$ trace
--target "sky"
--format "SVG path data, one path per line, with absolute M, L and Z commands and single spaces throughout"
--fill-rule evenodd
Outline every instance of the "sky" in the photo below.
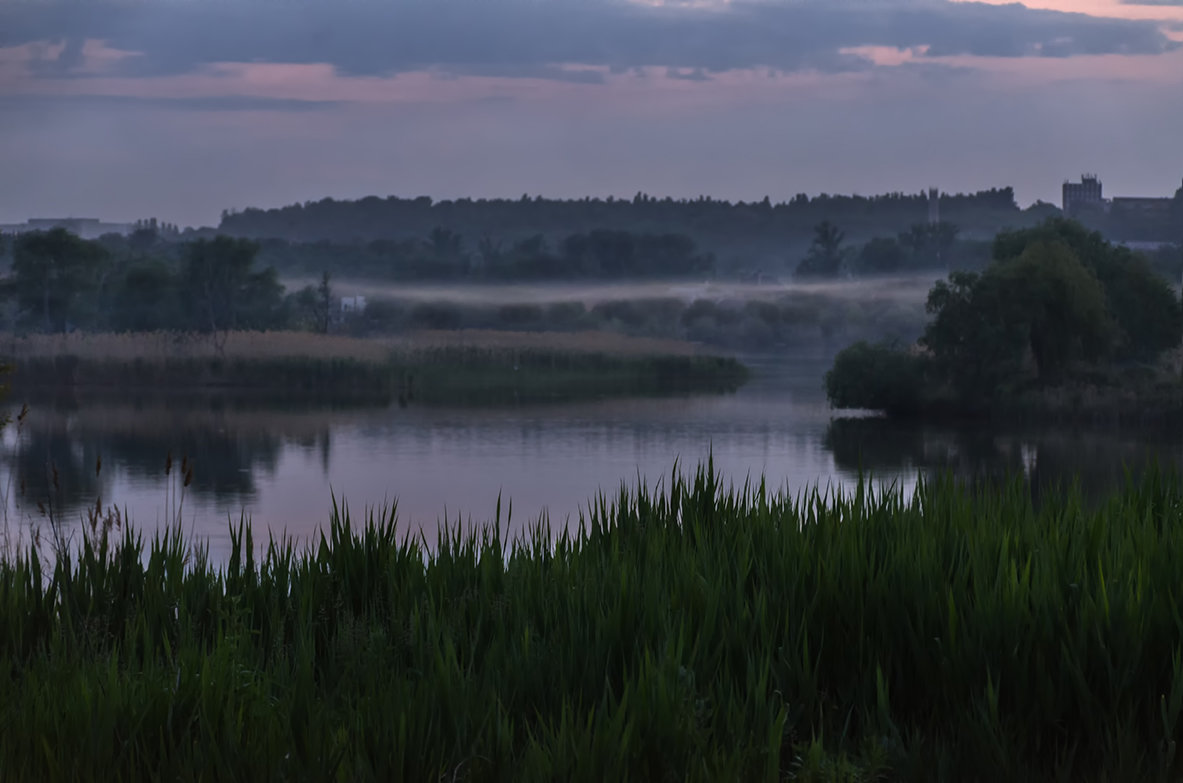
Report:
M 474 197 L 650 195 L 780 201 L 799 193 L 877 193 L 938 187 L 950 193 L 1013 185 L 1021 204 L 1059 200 L 1060 184 L 1085 172 L 1100 173 L 1108 195 L 1172 195 L 1183 180 L 1183 0 L 1031 0 L 1027 3 L 905 0 L 0 0 L 0 223 L 70 216 L 122 221 L 151 217 L 184 225 L 215 225 L 222 210 L 371 195 Z

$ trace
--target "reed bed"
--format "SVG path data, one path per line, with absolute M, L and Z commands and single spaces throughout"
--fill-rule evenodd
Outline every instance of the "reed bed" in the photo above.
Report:
M 368 339 L 289 332 L 230 332 L 223 345 L 188 334 L 66 334 L 0 338 L 0 358 L 16 367 L 11 383 L 18 390 L 114 390 L 121 395 L 130 390 L 158 389 L 193 393 L 211 389 L 279 392 L 287 396 L 320 397 L 406 403 L 412 400 L 427 404 L 508 403 L 607 396 L 734 390 L 747 379 L 746 369 L 732 358 L 707 355 L 693 344 L 598 333 L 560 333 L 462 332 L 420 332 L 400 337 Z
M 257 558 L 248 523 L 233 525 L 233 552 L 222 568 L 173 529 L 145 542 L 134 532 L 99 528 L 49 565 L 33 550 L 0 563 L 0 776 L 6 779 L 625 780 L 1178 780 L 1183 699 L 1183 535 L 1183 481 L 1152 474 L 1088 508 L 1073 489 L 1033 505 L 1023 485 L 965 487 L 944 479 L 907 493 L 892 488 L 771 495 L 759 487 L 726 488 L 709 463 L 685 480 L 676 469 L 665 490 L 623 489 L 615 499 L 601 498 L 573 532 L 551 530 L 545 519 L 516 541 L 502 538 L 500 510 L 485 528 L 448 530 L 430 543 L 399 529 L 394 508 L 371 512 L 357 525 L 340 505 L 318 541 L 298 550 L 291 541 L 272 541 Z
M 218 357 L 226 359 L 273 359 L 278 358 L 341 359 L 383 363 L 394 357 L 413 357 L 421 353 L 453 349 L 489 352 L 542 351 L 551 353 L 606 354 L 623 356 L 700 355 L 705 351 L 697 344 L 679 341 L 644 338 L 604 332 L 512 332 L 485 330 L 416 331 L 402 336 L 366 338 L 287 331 L 257 332 L 242 331 L 229 333 L 220 349 L 212 340 L 198 335 L 172 332 L 33 334 L 19 336 L 11 334 L 0 335 L 0 354 L 15 360 L 76 356 L 96 360 L 143 361 Z

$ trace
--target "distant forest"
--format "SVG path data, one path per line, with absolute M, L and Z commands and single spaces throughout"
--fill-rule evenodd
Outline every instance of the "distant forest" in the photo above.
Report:
M 555 200 L 523 195 L 520 199 L 465 199 L 434 201 L 430 198 L 369 197 L 354 201 L 327 199 L 273 209 L 252 208 L 224 212 L 216 233 L 264 241 L 264 256 L 277 267 L 310 270 L 317 266 L 309 249 L 285 251 L 274 239 L 290 244 L 352 245 L 358 264 L 371 265 L 392 254 L 399 243 L 447 238 L 450 248 L 435 257 L 463 257 L 474 267 L 499 260 L 499 254 L 527 244 L 555 249 L 555 256 L 570 257 L 566 243 L 573 236 L 596 236 L 606 242 L 605 232 L 635 235 L 636 241 L 664 247 L 678 245 L 693 267 L 702 268 L 700 253 L 715 257 L 715 270 L 724 274 L 792 271 L 810 249 L 818 224 L 826 220 L 839 228 L 848 242 L 861 243 L 877 237 L 895 237 L 929 221 L 928 195 L 897 193 L 870 197 L 802 194 L 786 202 L 732 202 L 704 197 L 677 200 L 638 193 L 634 198 Z M 969 194 L 941 194 L 940 220 L 956 227 L 960 239 L 987 241 L 1001 230 L 1031 226 L 1059 214 L 1059 209 L 1045 202 L 1020 210 L 1010 186 Z

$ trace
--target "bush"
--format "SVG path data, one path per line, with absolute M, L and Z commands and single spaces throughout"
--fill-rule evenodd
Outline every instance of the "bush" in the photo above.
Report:
M 826 373 L 825 382 L 828 400 L 835 408 L 853 408 L 882 411 L 891 414 L 915 413 L 922 408 L 925 384 L 925 360 L 922 356 L 911 354 L 891 343 L 870 344 L 864 341 L 859 341 L 838 353 L 831 369 Z

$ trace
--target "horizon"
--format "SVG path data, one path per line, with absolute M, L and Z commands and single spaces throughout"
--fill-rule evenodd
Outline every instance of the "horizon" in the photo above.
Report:
M 689 203 L 704 197 L 714 202 L 734 205 L 760 203 L 766 197 L 732 199 L 720 198 L 708 193 L 700 193 L 693 196 L 676 196 L 635 191 L 632 195 L 610 194 L 603 196 L 584 195 L 552 197 L 545 194 L 525 194 L 498 196 L 460 195 L 455 197 L 439 198 L 426 194 L 368 194 L 343 198 L 332 196 L 268 205 L 248 205 L 236 208 L 227 208 L 219 213 L 219 219 L 204 225 L 176 223 L 177 228 L 198 230 L 218 228 L 223 212 L 237 213 L 249 210 L 272 211 L 328 200 L 341 203 L 354 203 L 368 198 L 393 199 L 407 201 L 429 197 L 433 206 L 461 201 L 484 202 L 518 202 L 525 195 L 531 199 L 540 198 L 544 201 L 569 202 L 580 202 L 586 199 L 603 201 L 607 200 L 632 202 L 636 195 L 641 194 L 654 201 L 663 202 L 668 199 L 678 203 Z M 90 214 L 57 215 L 37 214 L 14 220 L 0 221 L 0 226 L 26 225 L 31 222 L 43 220 L 64 221 L 97 221 L 103 224 L 130 225 L 140 220 L 147 221 L 157 217 L 152 215 L 112 217 Z M 839 199 L 876 199 L 890 196 L 925 197 L 927 189 L 915 190 L 890 190 L 877 193 L 842 193 L 827 191 L 806 194 L 811 200 L 826 196 Z M 941 198 L 971 196 L 996 190 L 1005 190 L 1009 185 L 982 187 L 967 191 L 950 192 L 940 188 Z M 1059 207 L 1059 203 L 1037 200 L 1025 204 L 1016 195 L 1015 202 L 1018 209 L 1026 210 L 1044 203 Z M 798 193 L 780 200 L 768 196 L 773 207 L 787 206 Z M 173 221 L 160 220 L 166 224 Z

